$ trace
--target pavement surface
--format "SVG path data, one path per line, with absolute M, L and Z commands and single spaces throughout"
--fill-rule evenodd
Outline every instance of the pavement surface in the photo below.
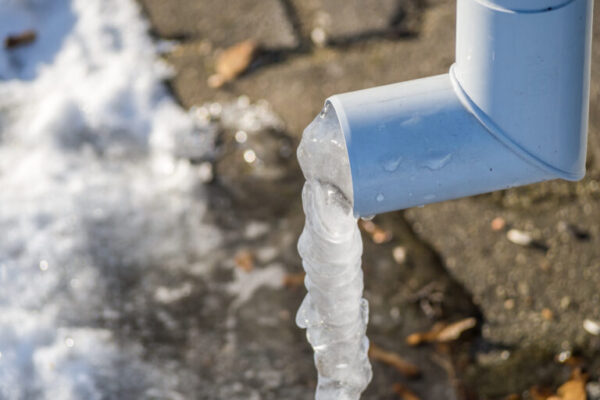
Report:
M 394 399 L 393 383 L 402 383 L 423 399 L 501 399 L 536 385 L 555 386 L 567 378 L 570 368 L 555 361 L 556 355 L 579 354 L 592 377 L 599 378 L 600 338 L 583 329 L 584 320 L 600 321 L 600 68 L 600 25 L 594 31 L 588 175 L 579 183 L 555 181 L 378 216 L 375 221 L 392 239 L 379 245 L 365 232 L 365 256 L 366 296 L 371 303 L 370 339 L 387 350 L 396 352 L 422 368 L 420 379 L 409 379 L 388 365 L 374 361 L 374 379 L 364 399 Z M 298 196 L 303 182 L 293 152 L 303 130 L 331 94 L 447 72 L 454 59 L 455 2 L 447 0 L 385 0 L 381 2 L 353 0 L 170 0 L 139 0 L 157 37 L 178 43 L 164 56 L 176 72 L 168 84 L 186 109 L 208 103 L 265 100 L 285 124 L 252 136 L 244 146 L 255 148 L 266 162 L 261 169 L 243 162 L 243 151 L 232 138 L 236 130 L 225 125 L 220 135 L 221 153 L 215 163 L 213 219 L 231 233 L 229 257 L 244 249 L 258 255 L 263 248 L 277 248 L 277 260 L 291 276 L 302 271 L 294 244 L 304 222 Z M 212 290 L 210 280 L 201 284 L 181 312 L 194 335 L 186 337 L 205 350 L 200 358 L 177 354 L 177 338 L 160 339 L 174 353 L 156 356 L 189 360 L 189 366 L 198 368 L 203 378 L 199 398 L 310 399 L 316 380 L 311 351 L 292 319 L 305 291 L 300 285 L 257 290 L 247 303 L 231 308 L 232 299 Z M 252 38 L 261 45 L 257 56 L 247 72 L 217 90 L 206 83 L 214 72 L 217 56 L 228 46 Z M 454 321 L 467 317 L 477 317 L 478 327 L 453 345 L 410 348 L 403 342 L 406 335 L 431 328 L 435 321 Z M 534 243 L 523 247 L 508 240 L 508 230 L 516 229 L 532 237 Z M 265 227 L 259 236 L 239 234 L 257 221 Z M 232 280 L 231 273 L 216 273 L 211 279 L 221 282 Z M 257 255 L 256 269 L 267 268 L 273 260 L 262 262 Z M 203 318 L 184 315 L 203 309 Z

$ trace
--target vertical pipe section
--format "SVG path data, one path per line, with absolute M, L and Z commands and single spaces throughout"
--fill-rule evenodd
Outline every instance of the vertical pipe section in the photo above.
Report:
M 563 179 L 574 180 L 582 178 L 585 172 L 589 92 L 593 0 L 558 1 L 554 0 L 458 0 L 457 19 L 456 63 L 451 72 L 458 86 L 458 91 L 465 104 L 498 139 L 539 166 Z M 514 11 L 528 6 L 530 10 Z

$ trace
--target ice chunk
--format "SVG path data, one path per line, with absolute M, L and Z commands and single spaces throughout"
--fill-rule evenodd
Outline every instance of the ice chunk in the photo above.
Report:
M 370 381 L 372 373 L 368 357 L 368 340 L 365 334 L 368 317 L 368 302 L 362 298 L 363 286 L 363 276 L 361 268 L 362 243 L 352 205 L 352 185 L 349 161 L 344 138 L 334 110 L 330 105 L 326 105 L 322 112 L 305 130 L 298 151 L 298 158 L 306 180 L 302 194 L 306 223 L 298 244 L 298 248 L 307 274 L 305 282 L 308 292 L 297 314 L 296 321 L 299 327 L 307 329 L 307 338 L 315 352 L 315 364 L 319 373 L 316 400 L 357 400 Z

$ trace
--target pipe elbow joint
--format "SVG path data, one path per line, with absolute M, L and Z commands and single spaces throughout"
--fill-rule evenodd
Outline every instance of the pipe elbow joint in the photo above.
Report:
M 537 4 L 552 2 L 559 5 L 541 11 L 505 9 L 496 3 L 510 4 L 510 0 L 457 0 L 457 60 L 448 74 L 332 96 L 327 101 L 334 109 L 345 138 L 350 164 L 355 215 L 363 216 L 508 188 L 556 178 L 580 180 L 585 174 L 590 68 L 592 0 L 575 0 L 569 1 L 537 0 Z

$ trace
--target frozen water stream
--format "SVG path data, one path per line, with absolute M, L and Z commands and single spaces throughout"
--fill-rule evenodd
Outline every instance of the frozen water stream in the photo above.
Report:
M 337 122 L 335 111 L 327 105 L 319 116 L 306 128 L 298 152 L 298 158 L 306 180 L 302 194 L 306 223 L 298 244 L 306 275 L 305 284 L 308 292 L 297 314 L 296 321 L 299 327 L 307 329 L 307 338 L 314 350 L 315 364 L 319 373 L 316 400 L 329 400 L 358 399 L 370 381 L 372 374 L 368 358 L 369 342 L 365 334 L 368 320 L 368 302 L 362 297 L 363 287 L 363 273 L 361 267 L 362 243 L 351 203 L 352 195 L 352 185 L 344 138 Z

